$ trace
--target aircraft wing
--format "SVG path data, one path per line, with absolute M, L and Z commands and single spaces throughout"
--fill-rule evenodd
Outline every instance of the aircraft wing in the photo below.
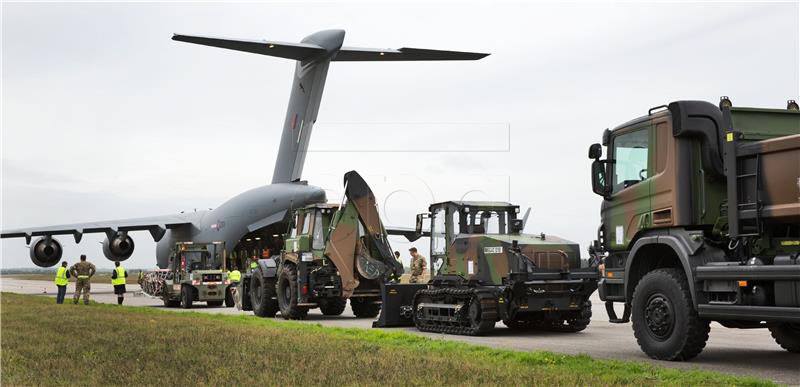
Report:
M 176 215 L 166 215 L 150 217 L 94 222 L 81 223 L 50 226 L 3 230 L 0 233 L 0 238 L 11 238 L 22 237 L 26 238 L 26 243 L 30 243 L 31 237 L 36 236 L 63 235 L 73 235 L 77 244 L 80 241 L 84 233 L 110 233 L 118 231 L 135 231 L 146 230 L 150 232 L 156 242 L 162 238 L 167 229 L 171 229 L 191 224 L 191 222 L 184 218 Z
M 404 236 L 407 240 L 411 242 L 415 241 L 421 237 L 430 237 L 430 230 L 423 230 L 421 234 L 417 234 L 415 228 L 405 227 L 387 226 L 389 227 L 385 227 L 387 234 L 392 235 L 397 235 Z

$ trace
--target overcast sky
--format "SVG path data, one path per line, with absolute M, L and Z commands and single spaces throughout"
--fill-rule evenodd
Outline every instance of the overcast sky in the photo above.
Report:
M 799 3 L 628 3 L 510 4 L 392 3 L 377 5 L 356 2 L 327 4 L 294 2 L 274 4 L 7 4 L 2 7 L 2 229 L 156 215 L 216 207 L 236 193 L 270 182 L 294 69 L 292 61 L 170 41 L 172 32 L 293 42 L 324 28 L 346 29 L 345 45 L 367 47 L 413 47 L 488 52 L 492 55 L 478 62 L 332 63 L 303 178 L 329 190 L 329 201 L 339 201 L 342 174 L 351 169 L 359 170 L 378 195 L 386 224 L 412 226 L 414 214 L 425 210 L 430 202 L 456 199 L 509 200 L 533 211 L 526 232 L 545 232 L 585 244 L 595 238 L 601 199 L 590 191 L 588 145 L 599 141 L 603 130 L 646 113 L 649 108 L 680 99 L 718 100 L 721 95 L 729 95 L 735 105 L 784 108 L 787 99 L 799 99 Z M 112 266 L 102 255 L 99 236 L 87 235 L 79 246 L 70 237 L 62 238 L 68 261 L 85 252 L 99 266 Z M 32 267 L 23 239 L 2 240 L 2 267 Z M 154 267 L 155 246 L 147 233 L 134 233 L 137 247 L 128 267 Z M 409 244 L 392 238 L 394 248 L 405 252 Z M 427 251 L 426 241 L 415 244 Z

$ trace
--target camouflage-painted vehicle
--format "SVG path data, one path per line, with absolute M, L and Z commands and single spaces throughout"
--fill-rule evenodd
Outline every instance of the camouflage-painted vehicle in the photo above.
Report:
M 697 356 L 705 346 L 709 333 L 709 321 L 716 321 L 729 328 L 768 328 L 779 345 L 792 352 L 800 352 L 800 204 L 800 112 L 796 103 L 790 100 L 787 109 L 734 108 L 724 96 L 719 105 L 698 101 L 678 101 L 650 110 L 647 115 L 605 132 L 602 145 L 608 146 L 609 158 L 603 161 L 601 144 L 591 145 L 593 191 L 604 197 L 596 247 L 606 252 L 605 273 L 599 284 L 600 298 L 604 300 L 612 323 L 628 323 L 632 318 L 634 334 L 642 350 L 652 358 L 667 360 L 686 360 Z M 619 318 L 613 308 L 615 301 L 624 304 L 624 314 Z
M 422 218 L 430 217 L 430 242 L 432 278 L 426 289 L 417 290 L 413 302 L 413 321 L 417 328 L 423 331 L 470 335 L 483 334 L 493 329 L 497 321 L 503 321 L 508 327 L 516 329 L 546 329 L 573 332 L 581 331 L 589 325 L 591 316 L 591 303 L 588 298 L 597 286 L 598 273 L 596 268 L 582 268 L 578 244 L 554 236 L 521 234 L 525 222 L 517 217 L 519 206 L 500 202 L 462 202 L 450 201 L 430 205 L 429 213 L 418 215 L 417 234 L 422 235 Z
M 241 298 L 249 300 L 255 314 L 264 317 L 272 317 L 279 311 L 285 319 L 304 319 L 309 309 L 319 307 L 324 315 L 339 315 L 344 311 L 348 298 L 355 317 L 376 317 L 381 309 L 380 285 L 391 275 L 401 276 L 403 268 L 395 259 L 387 239 L 387 235 L 378 215 L 375 198 L 368 186 L 358 173 L 351 171 L 344 176 L 346 201 L 342 205 L 332 204 L 314 204 L 295 210 L 290 221 L 290 230 L 284 237 L 284 247 L 279 256 L 258 260 L 258 268 L 247 275 L 239 286 Z
M 191 308 L 194 301 L 206 302 L 208 306 L 215 307 L 222 306 L 225 300 L 228 281 L 223 270 L 225 248 L 223 242 L 198 243 L 194 242 L 184 242 L 176 244 L 170 256 L 167 275 L 164 277 L 161 294 L 165 306 L 174 307 Z

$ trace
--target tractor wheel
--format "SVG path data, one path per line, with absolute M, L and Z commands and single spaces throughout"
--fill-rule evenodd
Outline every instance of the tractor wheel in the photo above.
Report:
M 297 305 L 298 301 L 298 288 L 297 277 L 294 265 L 286 264 L 282 268 L 278 278 L 277 295 L 279 307 L 281 314 L 284 319 L 301 320 L 307 317 L 308 307 L 301 307 Z
M 359 298 L 351 298 L 350 301 L 351 308 L 355 316 L 361 318 L 373 318 L 377 316 L 380 312 L 381 308 L 381 304 L 375 303 L 373 299 Z
M 181 291 L 180 306 L 184 309 L 188 309 L 192 308 L 193 297 L 193 293 L 192 289 L 188 286 L 182 286 Z
M 662 360 L 688 360 L 698 355 L 706 345 L 710 328 L 708 321 L 700 319 L 693 306 L 687 280 L 683 272 L 676 269 L 657 269 L 645 275 L 638 283 L 634 291 L 632 303 L 632 318 L 634 334 L 641 349 L 652 358 Z
M 206 301 L 207 306 L 212 307 L 218 307 L 222 306 L 223 302 L 222 300 L 219 300 L 215 301 Z
M 329 316 L 337 316 L 342 314 L 347 304 L 347 300 L 337 297 L 335 298 L 319 299 L 319 305 L 320 309 L 324 315 Z
M 261 317 L 274 317 L 278 310 L 278 303 L 275 299 L 275 284 L 274 279 L 271 281 L 262 277 L 259 273 L 255 273 L 251 278 L 250 289 L 250 300 L 254 314 Z
M 796 353 L 800 353 L 800 324 L 785 323 L 775 326 L 769 327 L 772 336 L 781 347 L 790 352 Z

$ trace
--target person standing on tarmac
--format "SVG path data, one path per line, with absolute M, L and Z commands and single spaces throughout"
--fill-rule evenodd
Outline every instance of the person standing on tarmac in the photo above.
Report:
M 56 304 L 63 304 L 64 301 L 68 283 L 68 278 L 70 278 L 70 274 L 67 265 L 68 265 L 67 261 L 63 261 L 60 267 L 58 268 L 55 279 L 55 283 L 57 287 L 57 293 Z
M 416 247 L 410 247 L 409 251 L 412 257 L 411 268 L 411 274 L 410 283 L 419 283 L 420 279 L 423 275 L 427 266 L 427 258 L 418 253 Z
M 251 272 L 257 269 L 258 267 L 258 258 L 255 254 L 251 257 L 251 261 L 249 266 Z
M 76 279 L 76 287 L 73 300 L 73 304 L 77 304 L 81 293 L 83 293 L 84 304 L 88 306 L 90 295 L 90 282 L 91 278 L 96 272 L 96 266 L 86 260 L 86 255 L 80 255 L 80 261 L 72 266 L 69 271 Z
M 122 304 L 124 299 L 124 295 L 126 291 L 126 279 L 128 275 L 127 271 L 120 265 L 119 261 L 115 261 L 115 268 L 112 272 L 111 282 L 114 288 L 114 292 L 117 296 L 118 305 Z

